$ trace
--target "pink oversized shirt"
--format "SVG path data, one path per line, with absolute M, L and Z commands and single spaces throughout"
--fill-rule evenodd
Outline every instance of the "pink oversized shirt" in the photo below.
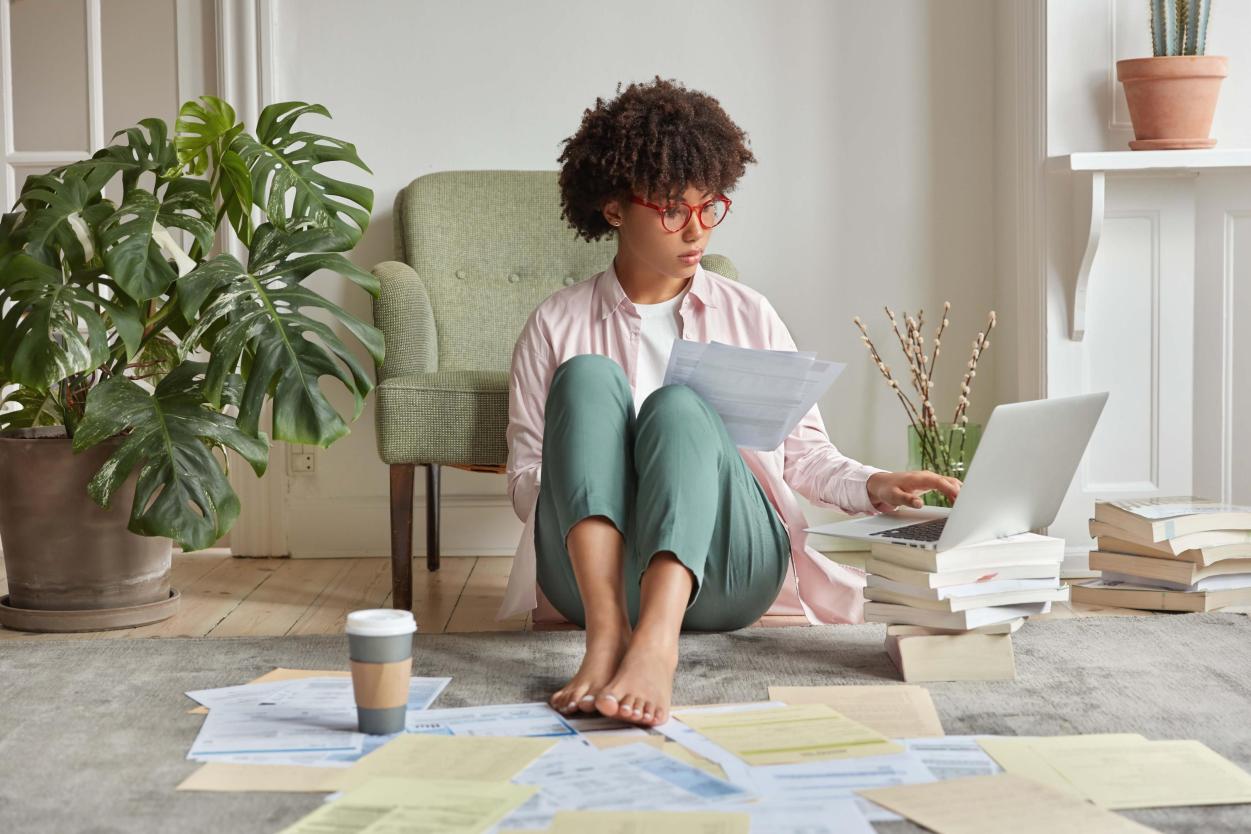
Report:
M 526 523 L 497 620 L 517 616 L 540 606 L 541 591 L 537 588 L 534 527 L 540 480 L 545 404 L 552 376 L 559 365 L 575 355 L 594 353 L 610 357 L 622 367 L 634 390 L 641 318 L 610 267 L 593 278 L 554 292 L 531 313 L 514 349 L 510 371 L 507 482 L 515 513 Z M 862 623 L 864 572 L 832 561 L 807 545 L 807 521 L 792 488 L 818 506 L 833 507 L 849 513 L 874 513 L 865 482 L 878 470 L 842 455 L 828 438 L 817 406 L 813 406 L 779 447 L 770 451 L 738 449 L 789 532 L 791 551 L 787 577 L 768 614 L 804 614 L 811 623 Z M 681 338 L 703 342 L 716 341 L 749 348 L 795 351 L 797 346 L 776 311 L 760 292 L 697 266 L 686 297 L 679 308 Z M 544 598 L 536 620 L 561 619 Z

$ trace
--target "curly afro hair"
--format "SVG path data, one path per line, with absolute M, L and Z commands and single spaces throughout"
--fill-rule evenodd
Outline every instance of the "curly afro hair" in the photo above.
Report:
M 619 82 L 616 98 L 607 102 L 597 97 L 594 108 L 585 110 L 579 130 L 561 143 L 565 146 L 558 160 L 562 165 L 559 178 L 563 216 L 579 236 L 591 241 L 616 231 L 601 214 L 604 204 L 612 198 L 625 199 L 632 194 L 675 199 L 691 185 L 716 193 L 728 193 L 742 177 L 748 163 L 755 163 L 746 133 L 731 120 L 715 98 L 656 76 L 653 82 L 630 84 L 623 93 Z

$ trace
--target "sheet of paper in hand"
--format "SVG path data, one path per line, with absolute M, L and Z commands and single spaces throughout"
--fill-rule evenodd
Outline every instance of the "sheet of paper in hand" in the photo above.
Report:
M 845 368 L 845 364 L 817 360 L 814 353 L 743 348 L 713 341 L 706 343 L 677 339 L 672 349 L 663 384 L 686 384 L 697 393 L 721 418 L 732 440 L 739 447 L 758 450 L 771 450 L 777 448 Z

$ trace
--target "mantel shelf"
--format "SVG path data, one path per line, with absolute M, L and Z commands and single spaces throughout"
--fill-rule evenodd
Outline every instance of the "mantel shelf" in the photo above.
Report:
M 1072 171 L 1107 172 L 1165 170 L 1197 170 L 1227 168 L 1251 168 L 1251 149 L 1196 149 L 1174 150 L 1082 152 L 1055 158 L 1067 163 L 1066 167 Z
M 1061 171 L 1073 178 L 1072 189 L 1075 262 L 1075 276 L 1072 293 L 1070 336 L 1074 341 L 1082 341 L 1085 332 L 1086 304 L 1090 273 L 1101 238 L 1106 200 L 1106 178 L 1107 174 L 1158 172 L 1217 172 L 1223 170 L 1251 169 L 1251 149 L 1240 148 L 1222 149 L 1082 152 L 1048 158 L 1051 171 Z

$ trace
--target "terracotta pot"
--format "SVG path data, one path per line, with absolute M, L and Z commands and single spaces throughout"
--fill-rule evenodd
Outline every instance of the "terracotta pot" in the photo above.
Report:
M 121 608 L 165 601 L 170 598 L 171 540 L 136 535 L 127 529 L 135 487 L 134 474 L 113 495 L 111 509 L 102 509 L 87 495 L 87 483 L 123 440 L 116 437 L 75 455 L 67 438 L 0 437 L 0 533 L 11 608 L 56 611 Z
M 1206 56 L 1163 56 L 1121 60 L 1117 62 L 1117 77 L 1123 84 L 1136 138 L 1128 144 L 1134 150 L 1200 148 L 1214 147 L 1216 140 L 1209 137 L 1221 82 L 1227 74 L 1227 57 Z

